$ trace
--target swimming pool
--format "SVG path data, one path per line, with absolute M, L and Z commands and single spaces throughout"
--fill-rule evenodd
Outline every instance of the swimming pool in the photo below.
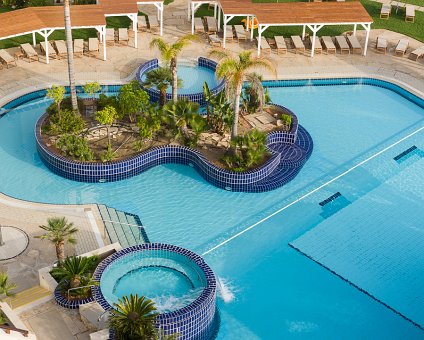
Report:
M 290 203 L 380 150 L 421 127 L 424 122 L 424 110 L 402 97 L 387 89 L 366 85 L 277 87 L 269 89 L 272 100 L 296 112 L 302 125 L 311 133 L 315 144 L 314 153 L 297 178 L 282 188 L 268 193 L 254 194 L 227 192 L 213 187 L 207 183 L 191 168 L 177 165 L 160 166 L 134 178 L 115 183 L 93 184 L 71 182 L 52 174 L 43 166 L 36 152 L 33 131 L 35 122 L 48 104 L 42 101 L 12 111 L 0 120 L 0 157 L 6 166 L 0 167 L 0 191 L 12 196 L 35 201 L 62 203 L 100 202 L 119 209 L 139 214 L 151 241 L 164 242 L 186 247 L 200 254 L 207 252 L 224 241 Z M 265 338 L 269 339 L 286 337 L 347 338 L 367 337 L 372 338 L 420 338 L 423 334 L 420 329 L 288 246 L 288 243 L 317 225 L 324 219 L 317 210 L 317 204 L 341 189 L 339 185 L 320 191 L 283 211 L 222 246 L 206 254 L 205 258 L 230 292 L 220 301 L 221 321 L 220 338 Z M 364 173 L 372 170 L 376 175 L 369 182 L 375 184 L 399 169 L 383 166 L 384 153 L 369 165 L 371 170 L 357 169 L 341 181 L 359 195 L 370 188 Z M 413 144 L 422 147 L 423 132 L 392 148 L 389 160 Z

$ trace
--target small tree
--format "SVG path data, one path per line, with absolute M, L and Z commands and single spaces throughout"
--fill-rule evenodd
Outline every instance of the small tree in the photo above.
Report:
M 112 106 L 106 106 L 103 110 L 97 111 L 95 115 L 95 119 L 101 124 L 106 126 L 108 139 L 108 143 L 109 147 L 111 145 L 111 141 L 109 131 L 110 126 L 112 125 L 117 117 L 117 113 L 116 109 Z
M 122 118 L 126 115 L 128 115 L 131 122 L 134 122 L 138 113 L 144 110 L 149 104 L 149 97 L 147 93 L 141 89 L 140 84 L 136 81 L 132 81 L 131 83 L 123 85 L 120 90 L 118 98 L 119 106 L 119 117 Z
M 17 285 L 9 281 L 8 275 L 7 272 L 2 272 L 4 271 L 0 272 L 0 296 L 14 297 L 15 293 L 11 291 L 15 289 L 16 289 Z
M 51 98 L 53 100 L 57 107 L 57 110 L 60 117 L 60 115 L 61 107 L 60 107 L 65 95 L 66 91 L 64 87 L 62 86 L 51 85 L 53 86 L 51 88 L 47 90 L 47 97 Z
M 101 90 L 101 85 L 97 82 L 87 82 L 83 87 L 84 93 L 86 93 L 89 97 L 93 99 L 94 98 L 94 94 L 100 92 Z
M 69 223 L 65 217 L 53 217 L 48 219 L 47 225 L 38 226 L 42 229 L 46 231 L 46 233 L 42 235 L 34 237 L 40 239 L 49 241 L 55 245 L 57 257 L 59 261 L 63 261 L 65 258 L 65 251 L 64 247 L 66 242 L 72 244 L 76 244 L 76 240 L 74 237 L 79 230 L 73 226 L 73 223 Z
M 175 102 L 173 101 L 169 102 L 164 106 L 163 110 L 165 114 L 164 119 L 167 124 L 174 128 L 177 133 L 177 138 L 182 136 L 185 142 L 191 139 L 188 130 L 189 121 L 192 117 L 193 114 L 198 114 L 199 105 L 197 103 L 189 101 L 186 97 Z
M 142 139 L 151 139 L 154 133 L 158 131 L 161 127 L 161 120 L 159 114 L 159 112 L 155 106 L 151 106 L 141 114 L 138 118 L 137 124 L 139 128 L 139 134 Z
M 207 83 L 205 81 L 203 88 L 203 92 L 206 103 L 206 119 L 208 124 L 211 129 L 217 133 L 223 134 L 231 125 L 232 123 L 233 108 L 231 102 L 227 101 L 226 95 L 224 91 L 222 91 L 216 95 L 212 95 L 212 94 Z

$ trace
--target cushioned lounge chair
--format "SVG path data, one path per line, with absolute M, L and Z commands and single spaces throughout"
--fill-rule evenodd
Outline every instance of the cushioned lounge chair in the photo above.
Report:
M 211 34 L 209 35 L 208 36 L 208 40 L 210 44 L 210 45 L 218 47 L 220 47 L 222 42 L 220 38 L 219 38 L 217 34 Z
M 49 58 L 57 59 L 58 57 L 58 56 L 53 46 L 50 41 L 47 41 L 47 44 L 45 41 L 41 41 L 43 42 L 40 42 L 40 47 L 41 51 L 45 56 L 47 49 Z
M 347 36 L 347 40 L 348 44 L 349 45 L 351 49 L 353 54 L 355 53 L 360 54 L 362 53 L 362 47 L 359 42 L 356 36 L 352 35 L 348 35 L 350 36 Z
M 152 33 L 153 30 L 158 30 L 160 26 L 159 23 L 158 19 L 156 15 L 150 15 L 152 16 L 148 16 L 149 28 L 149 29 Z
M 343 36 L 337 36 L 335 37 L 336 41 L 336 44 L 340 50 L 341 55 L 342 54 L 345 53 L 350 54 L 350 48 L 347 42 L 345 37 Z
M 395 54 L 398 56 L 404 56 L 409 45 L 409 40 L 407 39 L 400 39 L 397 45 L 395 50 Z
M 405 21 L 408 22 L 414 22 L 415 20 L 415 7 L 412 5 L 406 5 L 405 10 L 406 10 L 405 15 Z M 423 4 L 424 6 L 424 1 Z
M 126 28 L 119 28 L 118 31 L 118 38 L 119 44 L 123 44 L 128 45 L 129 43 L 128 29 Z
M 194 32 L 197 33 L 205 33 L 204 24 L 202 18 L 198 17 L 195 17 L 194 20 Z
M 0 61 L 1 61 L 6 64 L 6 67 L 9 68 L 9 66 L 17 66 L 17 64 L 15 58 L 10 55 L 6 50 L 0 50 Z
M 62 58 L 66 58 L 67 56 L 67 52 L 66 45 L 64 40 L 58 40 L 54 42 L 54 43 L 58 58 L 60 59 Z
M 331 37 L 329 36 L 323 36 L 321 39 L 322 43 L 327 54 L 336 54 L 336 48 Z
M 112 28 L 107 28 L 106 30 L 106 34 L 105 41 L 106 39 L 106 44 L 110 46 L 114 46 L 115 44 L 115 30 Z
M 227 25 L 226 28 L 226 38 L 227 42 L 231 42 L 234 41 L 234 30 L 232 25 Z
M 376 48 L 378 52 L 383 53 L 387 53 L 388 47 L 388 43 L 386 38 L 379 36 L 378 35 L 376 42 Z
M 411 52 L 409 56 L 410 59 L 416 61 L 420 58 L 423 58 L 424 56 L 424 45 L 420 47 Z M 1 59 L 1 55 L 0 57 Z
M 261 43 L 260 48 L 261 46 L 261 52 L 268 53 L 268 54 L 271 53 L 271 47 L 268 42 L 266 38 L 265 37 L 261 37 Z
M 275 36 L 274 38 L 277 50 L 277 54 L 281 54 L 279 53 L 286 54 L 287 52 L 287 46 L 285 40 L 283 36 Z
M 234 28 L 236 33 L 236 37 L 238 41 L 242 40 L 246 40 L 247 38 L 246 30 L 245 29 L 243 25 L 234 25 Z
M 300 36 L 291 36 L 291 39 L 295 48 L 295 53 L 301 52 L 305 52 L 305 46 Z
M 207 28 L 207 32 L 208 34 L 212 34 L 217 32 L 217 22 L 215 18 L 214 17 L 210 17 L 206 16 L 205 19 Z
M 148 27 L 146 16 L 142 15 L 141 15 L 137 17 L 138 31 L 145 31 L 149 28 Z
M 96 38 L 89 38 L 88 45 L 88 53 L 93 56 L 96 54 L 98 55 L 100 50 L 99 47 L 99 40 Z
M 380 19 L 388 19 L 390 15 L 391 11 L 391 4 L 383 4 L 380 13 Z
M 318 37 L 315 37 L 315 47 L 314 45 L 315 54 L 321 54 L 322 52 L 322 46 L 320 41 Z M 310 40 L 311 48 L 312 50 L 312 41 L 313 37 L 311 36 L 309 38 Z
M 36 61 L 40 60 L 39 59 L 39 55 L 29 43 L 20 44 L 21 50 L 26 58 L 28 58 L 29 62 Z
M 74 46 L 73 50 L 74 56 L 78 57 L 82 57 L 83 56 L 84 48 L 84 40 L 82 39 L 75 39 L 73 44 Z

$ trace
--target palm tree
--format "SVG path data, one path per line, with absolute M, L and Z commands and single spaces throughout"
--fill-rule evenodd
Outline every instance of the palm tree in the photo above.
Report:
M 114 307 L 109 318 L 109 326 L 115 330 L 118 339 L 151 339 L 155 337 L 156 331 L 154 322 L 158 313 L 153 301 L 148 299 L 143 296 L 133 295 L 131 294 L 129 297 L 125 296 L 118 300 L 118 303 L 114 303 Z
M 172 85 L 173 76 L 171 70 L 166 67 L 159 67 L 147 73 L 146 79 L 142 85 L 148 88 L 152 87 L 156 87 L 160 92 L 159 105 L 162 108 L 166 101 L 166 93 L 168 86 Z
M 65 251 L 64 246 L 66 241 L 72 244 L 76 244 L 76 240 L 74 236 L 78 231 L 78 229 L 73 227 L 73 223 L 68 223 L 65 217 L 53 217 L 48 219 L 47 226 L 44 225 L 38 226 L 42 229 L 46 231 L 46 233 L 42 235 L 34 237 L 44 240 L 48 240 L 54 244 L 56 249 L 56 254 L 59 261 L 63 261 L 65 258 Z
M 97 258 L 86 257 L 82 257 L 70 256 L 72 257 L 67 257 L 64 261 L 60 262 L 59 266 L 52 269 L 51 273 L 56 279 L 60 281 L 65 280 L 69 283 L 69 288 L 76 288 L 81 286 L 81 282 L 91 278 L 91 272 L 93 271 L 94 267 L 97 262 Z
M 66 45 L 67 51 L 68 71 L 69 81 L 70 87 L 71 99 L 73 111 L 78 112 L 78 106 L 76 92 L 75 82 L 74 65 L 73 54 L 72 37 L 70 11 L 70 0 L 64 0 L 64 17 L 65 27 Z
M 17 287 L 15 283 L 10 282 L 8 276 L 7 272 L 0 272 L 0 296 L 3 296 L 12 297 L 16 294 L 11 291 L 13 290 Z
M 188 130 L 189 121 L 193 118 L 194 115 L 199 116 L 198 112 L 199 104 L 194 102 L 189 101 L 186 97 L 180 100 L 168 102 L 163 108 L 163 111 L 165 114 L 164 118 L 166 123 L 171 125 L 178 130 L 178 135 L 182 135 L 186 141 L 190 139 L 190 136 Z
M 211 51 L 210 55 L 219 58 L 220 60 L 216 69 L 216 75 L 220 78 L 226 80 L 227 85 L 234 93 L 235 98 L 234 103 L 233 124 L 231 134 L 231 138 L 237 137 L 238 132 L 238 118 L 240 106 L 240 99 L 242 87 L 247 74 L 253 69 L 258 68 L 263 68 L 271 71 L 276 75 L 276 70 L 271 61 L 262 57 L 253 57 L 253 51 L 244 51 L 238 54 L 238 56 L 234 57 L 226 50 L 216 49 Z
M 177 101 L 177 89 L 178 85 L 177 64 L 177 59 L 182 50 L 190 44 L 191 42 L 199 40 L 198 36 L 190 34 L 179 38 L 174 44 L 166 43 L 162 38 L 156 38 L 152 40 L 150 44 L 150 48 L 157 47 L 161 54 L 161 58 L 164 63 L 169 67 L 172 73 L 172 99 L 174 102 Z

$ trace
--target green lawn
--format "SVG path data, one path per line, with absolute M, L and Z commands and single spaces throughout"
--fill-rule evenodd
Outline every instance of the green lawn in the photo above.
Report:
M 2 13 L 12 11 L 12 8 L 7 6 L 6 7 L 0 6 L 0 13 Z

